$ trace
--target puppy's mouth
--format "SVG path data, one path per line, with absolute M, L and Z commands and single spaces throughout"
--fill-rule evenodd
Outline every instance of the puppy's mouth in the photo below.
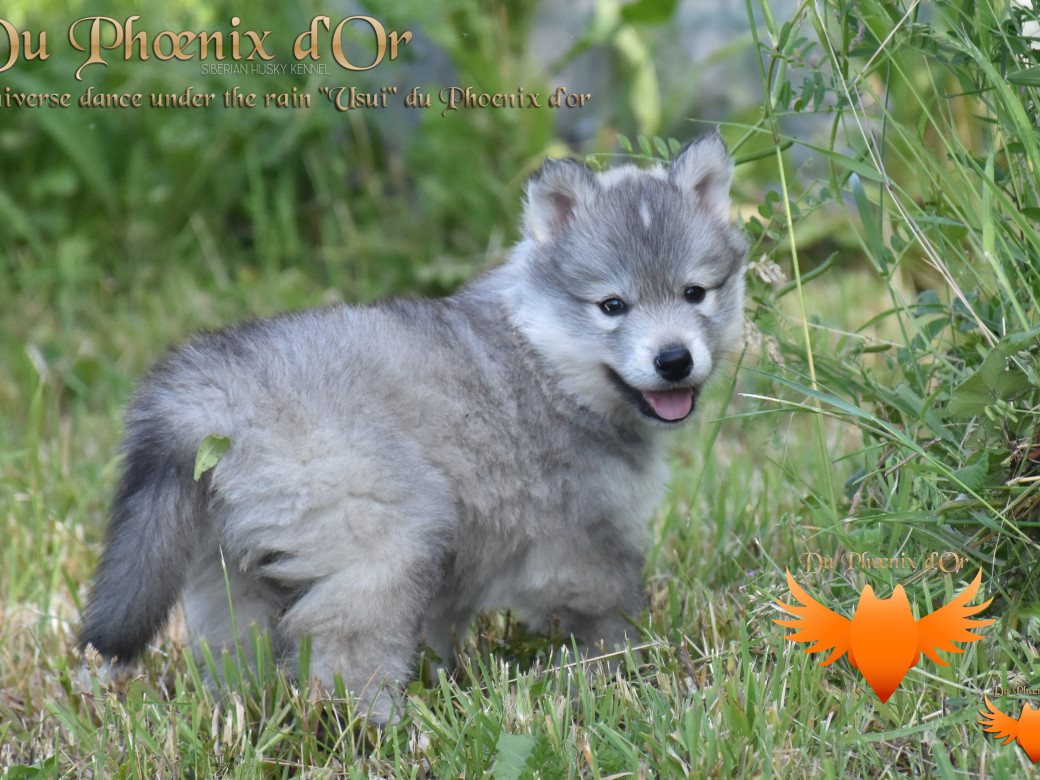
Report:
M 641 391 L 629 385 L 611 368 L 607 367 L 608 376 L 617 388 L 644 416 L 657 421 L 672 424 L 680 423 L 689 417 L 695 409 L 697 389 L 693 387 L 681 387 L 667 390 Z

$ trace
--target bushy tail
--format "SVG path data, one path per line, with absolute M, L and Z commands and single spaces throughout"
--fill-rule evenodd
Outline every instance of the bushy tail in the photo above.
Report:
M 196 482 L 193 477 L 194 455 L 175 451 L 176 437 L 156 420 L 139 419 L 130 427 L 125 448 L 125 470 L 113 502 L 106 534 L 106 545 L 85 612 L 81 645 L 91 644 L 107 660 L 117 657 L 125 662 L 137 656 L 163 627 L 182 590 L 197 541 L 197 527 L 208 501 L 209 473 Z

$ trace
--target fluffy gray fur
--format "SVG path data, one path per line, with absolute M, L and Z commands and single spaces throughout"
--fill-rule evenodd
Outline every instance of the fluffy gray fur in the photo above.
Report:
M 398 686 L 411 678 L 423 640 L 444 660 L 479 610 L 508 607 L 537 632 L 554 621 L 588 647 L 622 645 L 643 605 L 641 574 L 648 517 L 665 490 L 662 434 L 690 416 L 697 395 L 741 330 L 746 244 L 729 219 L 732 162 L 715 133 L 687 146 L 667 170 L 624 167 L 600 174 L 575 161 L 548 160 L 527 185 L 522 239 L 506 263 L 444 300 L 395 300 L 366 307 L 339 306 L 285 315 L 199 336 L 174 351 L 145 380 L 128 406 L 123 477 L 112 507 L 105 548 L 85 615 L 82 638 L 108 659 L 132 660 L 160 630 L 182 595 L 190 633 L 218 649 L 248 648 L 251 624 L 268 633 L 282 662 L 293 671 L 301 635 L 311 636 L 311 674 L 331 690 L 336 673 L 380 721 L 392 716 Z M 200 441 L 212 434 L 230 437 L 230 450 L 200 481 L 192 479 Z M 232 626 L 225 576 L 229 579 L 237 636 Z

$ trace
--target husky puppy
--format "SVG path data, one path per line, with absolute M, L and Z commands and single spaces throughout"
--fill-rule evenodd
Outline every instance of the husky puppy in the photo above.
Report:
M 154 638 L 182 594 L 190 634 L 216 649 L 249 651 L 252 624 L 268 634 L 282 664 L 295 671 L 302 635 L 311 638 L 310 674 L 331 690 L 337 674 L 378 722 L 392 717 L 399 686 L 410 679 L 423 641 L 445 660 L 478 611 L 507 607 L 537 632 L 554 622 L 588 648 L 623 645 L 643 604 L 641 578 L 648 519 L 664 492 L 663 436 L 692 415 L 699 394 L 741 331 L 746 243 L 729 219 L 732 161 L 717 132 L 688 145 L 667 168 L 622 167 L 599 174 L 577 161 L 550 159 L 527 183 L 521 240 L 506 263 L 443 300 L 393 300 L 366 307 L 342 305 L 284 315 L 198 336 L 173 352 L 143 381 L 128 408 L 122 473 L 80 639 L 109 660 L 131 661 Z M 229 437 L 230 448 L 197 482 L 192 471 L 200 444 L 209 435 Z

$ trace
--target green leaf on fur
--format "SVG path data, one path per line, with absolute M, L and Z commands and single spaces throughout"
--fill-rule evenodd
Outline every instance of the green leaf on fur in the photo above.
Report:
M 230 438 L 212 434 L 204 438 L 199 447 L 197 452 L 194 469 L 194 481 L 198 481 L 204 473 L 214 468 L 230 447 Z

